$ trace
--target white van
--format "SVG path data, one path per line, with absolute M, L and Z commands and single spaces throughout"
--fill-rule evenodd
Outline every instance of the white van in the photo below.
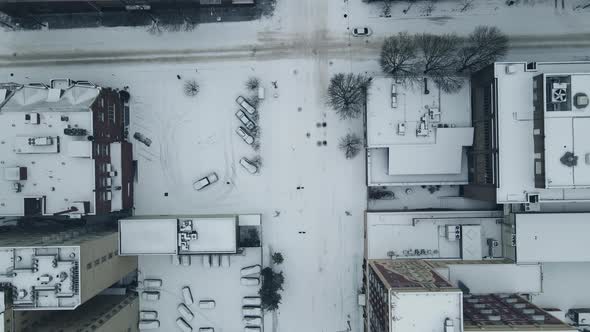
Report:
M 140 330 L 147 330 L 158 329 L 160 326 L 160 322 L 157 320 L 140 320 L 138 324 L 139 331 Z
M 180 314 L 185 321 L 189 322 L 193 320 L 194 316 L 194 315 L 190 309 L 183 303 L 180 303 L 177 309 Z
M 192 327 L 182 318 L 178 318 L 176 321 L 176 325 L 184 332 L 192 332 Z
M 191 290 L 190 287 L 186 286 L 182 288 L 182 294 L 184 302 L 186 305 L 190 305 L 194 303 Z
M 256 306 L 243 306 L 242 309 L 242 313 L 244 317 L 249 316 L 256 316 L 261 317 L 262 315 L 262 311 L 260 307 Z

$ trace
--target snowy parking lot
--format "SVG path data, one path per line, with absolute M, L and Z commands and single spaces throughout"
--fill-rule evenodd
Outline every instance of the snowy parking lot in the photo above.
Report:
M 325 106 L 324 92 L 332 72 L 346 70 L 347 62 L 337 61 L 320 67 L 312 60 L 284 60 L 286 61 L 160 65 L 110 66 L 107 71 L 101 66 L 75 66 L 46 69 L 32 68 L 3 69 L 0 75 L 16 81 L 34 81 L 47 82 L 51 77 L 91 78 L 96 84 L 121 88 L 128 85 L 131 96 L 131 125 L 129 133 L 140 132 L 153 141 L 150 147 L 134 140 L 134 158 L 138 163 L 135 204 L 135 214 L 195 214 L 262 213 L 264 246 L 284 253 L 285 261 L 281 266 L 286 278 L 283 302 L 270 330 L 290 331 L 292 322 L 298 322 L 298 327 L 310 331 L 337 331 L 358 330 L 360 321 L 357 299 L 357 291 L 361 283 L 363 213 L 366 207 L 365 162 L 361 155 L 348 161 L 337 147 L 339 138 L 350 132 L 362 135 L 362 120 L 342 121 Z M 234 99 L 240 95 L 249 96 L 245 84 L 249 77 L 258 77 L 265 89 L 265 98 L 259 106 L 260 148 L 257 152 L 234 132 L 240 123 L 234 114 L 239 108 Z M 263 162 L 258 175 L 250 174 L 237 163 L 241 157 L 253 158 L 258 154 Z M 201 191 L 193 190 L 193 182 L 213 171 L 218 174 L 220 180 Z M 183 81 L 194 78 L 200 85 L 200 92 L 195 98 L 183 95 Z

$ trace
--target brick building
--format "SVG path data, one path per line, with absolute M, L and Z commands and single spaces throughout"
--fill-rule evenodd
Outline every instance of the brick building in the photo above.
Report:
M 0 85 L 0 180 L 0 216 L 29 217 L 45 216 L 79 218 L 90 215 L 103 215 L 129 209 L 133 206 L 133 165 L 131 144 L 125 140 L 126 115 L 127 111 L 118 91 L 108 88 L 103 88 L 86 81 L 75 82 L 67 79 L 51 81 L 49 85 L 38 83 L 24 85 L 11 83 Z

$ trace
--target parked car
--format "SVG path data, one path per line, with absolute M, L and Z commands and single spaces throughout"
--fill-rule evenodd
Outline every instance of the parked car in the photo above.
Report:
M 144 279 L 143 284 L 144 288 L 160 288 L 162 285 L 162 280 L 160 279 Z
M 160 322 L 157 320 L 140 320 L 138 326 L 139 330 L 149 330 L 158 329 L 160 326 Z
M 140 311 L 139 318 L 141 320 L 157 320 L 158 316 L 158 315 L 157 311 Z
M 138 132 L 135 132 L 133 136 L 135 139 L 149 147 L 152 143 L 152 140 L 147 137 L 144 135 Z
M 190 309 L 183 303 L 182 303 L 178 305 L 178 311 L 184 320 L 188 322 L 192 321 L 194 317 L 194 315 Z
M 193 183 L 193 186 L 195 190 L 201 190 L 214 183 L 218 181 L 218 177 L 216 173 L 214 172 L 198 180 Z
M 249 133 L 245 128 L 240 126 L 236 130 L 236 132 L 244 141 L 245 142 L 250 145 L 253 144 L 254 140 L 254 137 L 251 135 Z
M 192 328 L 183 318 L 179 318 L 176 320 L 176 324 L 179 329 L 184 332 L 192 332 Z
M 244 297 L 242 303 L 244 304 L 242 305 L 253 306 L 260 306 L 261 304 L 261 298 L 259 297 Z
M 243 319 L 244 323 L 248 326 L 260 326 L 262 325 L 262 321 L 261 317 L 253 316 L 247 316 L 243 317 Z
M 256 276 L 260 274 L 261 272 L 261 265 L 255 264 L 257 265 L 248 266 L 241 269 L 241 276 L 243 277 L 252 276 Z
M 247 112 L 252 115 L 256 112 L 256 110 L 244 97 L 240 96 L 236 99 L 237 104 L 240 105 L 241 108 Z
M 262 315 L 262 311 L 260 307 L 250 306 L 243 306 L 242 309 L 243 316 L 256 316 L 261 317 Z
M 356 37 L 362 37 L 369 36 L 372 34 L 372 30 L 370 28 L 366 27 L 357 27 L 352 30 L 352 35 Z
M 247 326 L 244 328 L 244 332 L 261 332 L 261 328 L 256 326 Z
M 248 130 L 253 130 L 256 126 L 254 122 L 248 118 L 248 117 L 242 110 L 238 110 L 235 114 L 238 119 L 243 123 Z
M 148 301 L 156 301 L 160 299 L 160 293 L 156 291 L 144 291 L 146 292 L 142 292 L 142 299 Z
M 245 158 L 241 158 L 239 162 L 241 166 L 249 172 L 249 173 L 254 174 L 258 172 L 258 166 L 251 161 Z
M 202 309 L 214 309 L 216 304 L 214 300 L 200 300 L 199 303 L 199 308 Z
M 242 286 L 258 286 L 260 283 L 260 281 L 258 277 L 242 277 L 240 281 Z
M 191 290 L 190 287 L 186 286 L 182 288 L 182 294 L 184 302 L 186 305 L 190 305 L 194 303 Z

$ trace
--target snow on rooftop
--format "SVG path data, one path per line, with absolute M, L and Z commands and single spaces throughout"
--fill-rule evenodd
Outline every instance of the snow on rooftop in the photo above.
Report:
M 69 209 L 74 201 L 90 201 L 90 210 L 94 211 L 95 163 L 87 154 L 79 158 L 81 144 L 91 152 L 86 136 L 68 136 L 63 134 L 64 129 L 70 127 L 86 129 L 88 135 L 92 135 L 92 112 L 73 112 L 49 110 L 38 110 L 38 114 L 18 111 L 11 112 L 1 108 L 0 116 L 0 215 L 24 215 L 24 197 L 44 197 L 44 214 L 51 214 Z M 26 168 L 26 177 L 14 177 L 15 168 Z M 38 115 L 40 120 L 38 125 L 26 119 L 27 115 L 33 118 Z M 31 145 L 31 139 L 37 139 L 35 145 Z
M 456 94 L 443 93 L 430 82 L 428 88 L 429 92 L 425 93 L 423 85 L 408 86 L 397 82 L 391 78 L 378 77 L 373 80 L 368 92 L 367 111 L 367 145 L 371 149 L 370 160 L 369 185 L 401 185 L 411 183 L 432 183 L 463 184 L 467 183 L 466 153 L 464 148 L 473 144 L 473 132 L 469 102 L 469 93 L 468 83 Z M 387 154 L 387 159 L 383 161 L 384 153 Z
M 509 203 L 526 202 L 527 193 L 540 193 L 540 201 L 583 200 L 590 200 L 590 189 L 559 188 L 547 189 L 535 187 L 535 171 L 533 133 L 533 77 L 543 73 L 581 73 L 590 71 L 590 64 L 582 62 L 560 63 L 544 63 L 538 62 L 535 71 L 526 70 L 526 63 L 495 63 L 495 73 L 497 84 L 498 136 L 499 155 L 497 199 L 498 203 Z M 549 151 L 557 150 L 556 144 L 563 144 L 563 131 L 558 128 L 565 125 L 559 121 L 549 124 L 547 130 L 556 130 L 555 140 L 550 140 L 553 135 L 549 134 Z M 557 174 L 557 168 L 552 172 L 559 178 L 568 177 L 569 170 L 558 167 L 563 171 Z M 555 165 L 550 163 L 549 166 L 550 172 Z M 552 160 L 556 158 L 555 152 L 551 156 Z M 586 163 L 583 157 L 580 163 Z M 567 184 L 563 179 L 561 184 Z
M 367 212 L 366 217 L 366 258 L 371 259 L 384 259 L 389 258 L 389 253 L 393 252 L 396 258 L 434 258 L 439 259 L 444 258 L 461 259 L 460 241 L 449 241 L 444 238 L 446 225 L 481 225 L 481 232 L 480 245 L 483 252 L 487 253 L 487 238 L 494 238 L 501 242 L 501 227 L 495 221 L 502 216 L 498 211 L 434 211 L 430 212 L 412 211 L 405 212 Z M 497 251 L 497 257 L 502 257 L 502 253 Z M 414 254 L 417 249 L 419 254 Z

